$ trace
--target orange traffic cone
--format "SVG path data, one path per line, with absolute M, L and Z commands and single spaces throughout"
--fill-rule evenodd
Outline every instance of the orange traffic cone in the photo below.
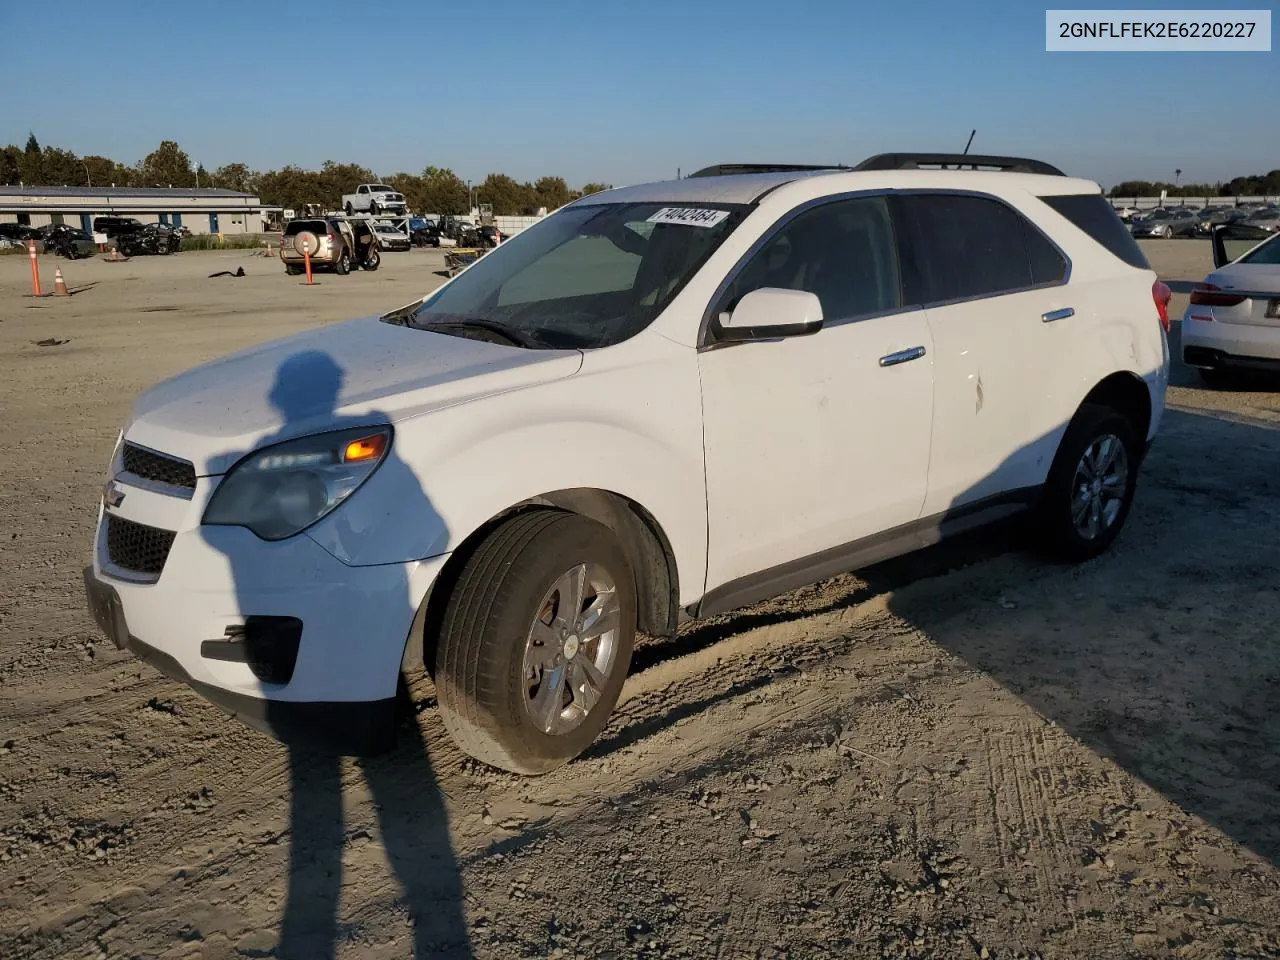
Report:
M 55 295 L 68 296 L 69 292 L 65 283 L 60 267 L 55 269 Z

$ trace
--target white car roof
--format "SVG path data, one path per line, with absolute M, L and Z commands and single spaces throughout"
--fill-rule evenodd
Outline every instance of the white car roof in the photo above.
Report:
M 700 202 L 738 204 L 751 203 L 773 190 L 790 183 L 805 182 L 812 192 L 837 193 L 880 189 L 930 189 L 973 190 L 999 195 L 1012 188 L 1043 196 L 1100 192 L 1100 186 L 1092 181 L 1057 175 L 975 170 L 878 170 L 858 171 L 834 169 L 817 171 L 793 171 L 697 177 L 627 186 L 589 195 L 574 202 L 572 206 L 645 202 L 680 203 Z

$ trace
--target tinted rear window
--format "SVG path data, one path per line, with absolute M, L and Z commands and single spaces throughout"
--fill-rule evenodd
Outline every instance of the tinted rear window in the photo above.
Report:
M 322 220 L 301 220 L 290 222 L 286 227 L 284 236 L 293 236 L 305 230 L 315 233 L 328 233 L 328 226 L 326 222 Z
M 1124 262 L 1139 269 L 1150 269 L 1149 263 L 1131 234 L 1110 203 L 1101 194 L 1047 196 L 1039 198 Z

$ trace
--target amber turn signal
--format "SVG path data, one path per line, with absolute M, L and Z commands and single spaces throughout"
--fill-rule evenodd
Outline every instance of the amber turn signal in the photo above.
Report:
M 343 462 L 350 463 L 364 462 L 378 459 L 386 449 L 387 438 L 386 434 L 375 434 L 349 442 L 343 450 Z

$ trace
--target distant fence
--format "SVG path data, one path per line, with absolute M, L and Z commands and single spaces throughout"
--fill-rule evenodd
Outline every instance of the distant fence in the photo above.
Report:
M 518 233 L 540 221 L 544 217 L 532 216 L 494 216 L 494 225 L 504 234 L 509 236 Z
M 1280 199 L 1274 196 L 1222 197 L 1183 197 L 1167 196 L 1163 206 L 1184 206 L 1194 209 L 1212 205 L 1229 207 L 1251 203 L 1269 203 Z M 1109 197 L 1114 207 L 1133 207 L 1141 210 L 1159 208 L 1162 200 L 1158 197 Z

